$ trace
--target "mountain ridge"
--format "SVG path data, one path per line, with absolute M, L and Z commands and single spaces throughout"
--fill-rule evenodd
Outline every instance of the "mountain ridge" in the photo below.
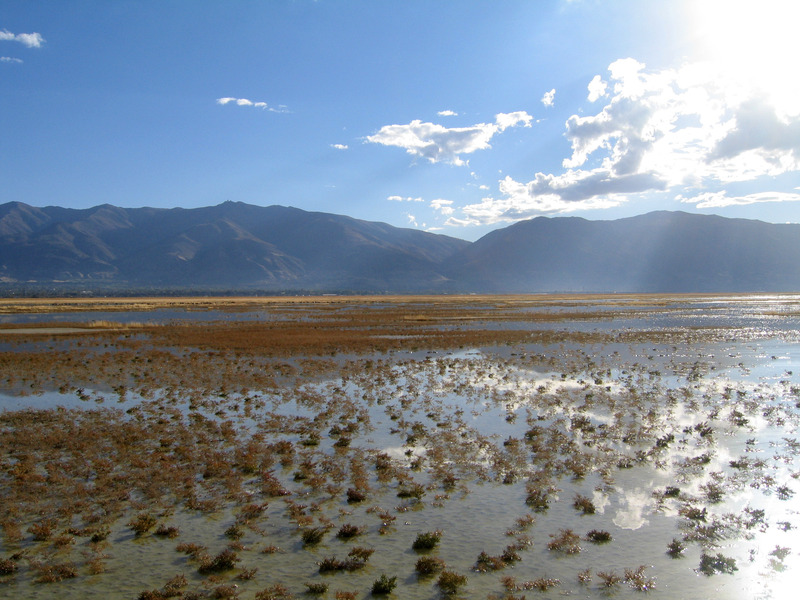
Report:
M 56 285 L 78 289 L 221 291 L 233 289 L 264 293 L 311 292 L 421 293 L 628 292 L 731 292 L 800 290 L 800 224 L 779 224 L 681 212 L 660 211 L 614 220 L 589 220 L 579 217 L 538 217 L 494 230 L 475 242 L 346 216 L 276 205 L 265 207 L 231 201 L 199 208 L 123 208 L 105 204 L 80 210 L 53 206 L 40 208 L 16 201 L 0 205 L 0 279 L 4 288 Z

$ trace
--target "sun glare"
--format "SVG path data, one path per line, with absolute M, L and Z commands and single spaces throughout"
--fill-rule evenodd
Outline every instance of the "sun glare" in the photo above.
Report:
M 691 25 L 696 42 L 697 59 L 711 61 L 721 76 L 732 79 L 741 85 L 754 88 L 769 98 L 783 114 L 800 114 L 800 75 L 797 66 L 796 26 L 800 19 L 800 3 L 793 0 L 693 0 L 688 3 L 690 13 Z

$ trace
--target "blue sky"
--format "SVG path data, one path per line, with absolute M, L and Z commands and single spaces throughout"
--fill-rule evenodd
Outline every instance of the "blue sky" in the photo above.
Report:
M 84 208 L 106 203 L 127 207 L 200 207 L 231 200 L 260 205 L 280 204 L 433 231 L 471 240 L 521 219 L 543 215 L 611 219 L 662 209 L 800 223 L 800 71 L 795 44 L 800 5 L 792 0 L 662 0 L 378 1 L 316 0 L 226 1 L 2 0 L 0 16 L 0 201 Z

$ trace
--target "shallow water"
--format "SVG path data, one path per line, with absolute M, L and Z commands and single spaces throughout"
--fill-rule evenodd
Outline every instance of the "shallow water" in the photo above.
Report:
M 535 346 L 382 355 L 386 369 L 361 370 L 255 396 L 261 405 L 244 414 L 245 398 L 236 394 L 191 409 L 189 401 L 177 403 L 182 412 L 234 423 L 244 436 L 258 433 L 294 442 L 300 455 L 291 466 L 274 470 L 290 497 L 264 499 L 254 486 L 253 501 L 269 501 L 267 511 L 242 535 L 239 567 L 214 581 L 197 572 L 197 562 L 176 550 L 178 542 L 203 544 L 215 555 L 232 541 L 224 532 L 236 521 L 233 505 L 210 514 L 177 507 L 160 520 L 181 530 L 176 539 L 134 535 L 123 517 L 115 524 L 103 550 L 105 572 L 49 584 L 35 583 L 30 571 L 2 579 L 0 595 L 18 598 L 136 597 L 141 591 L 159 588 L 177 573 L 186 575 L 190 589 L 211 595 L 219 585 L 236 584 L 240 598 L 250 598 L 271 584 L 283 583 L 298 597 L 312 581 L 329 583 L 328 598 L 337 590 L 351 590 L 363 599 L 381 573 L 398 576 L 397 598 L 439 598 L 435 578 L 418 578 L 413 567 L 421 555 L 411 545 L 420 532 L 441 530 L 441 543 L 430 553 L 469 579 L 458 598 L 504 598 L 503 577 L 512 576 L 519 586 L 540 578 L 556 578 L 560 583 L 546 592 L 520 589 L 511 593 L 531 597 L 630 598 L 642 595 L 625 580 L 606 588 L 598 572 L 624 574 L 641 566 L 656 586 L 646 593 L 656 597 L 696 599 L 787 598 L 800 566 L 799 490 L 800 358 L 796 317 L 759 316 L 758 312 L 783 310 L 783 301 L 760 296 L 742 304 L 737 300 L 699 301 L 669 313 L 636 312 L 602 321 L 559 322 L 558 328 L 591 331 L 598 327 L 615 330 L 725 328 L 731 332 L 724 341 L 613 343 L 589 347 Z M 381 481 L 375 471 L 369 472 L 369 500 L 355 505 L 295 478 L 302 456 L 318 464 L 326 458 L 343 466 L 358 453 L 390 455 L 403 476 L 426 487 L 419 499 L 400 499 L 397 480 Z M 165 390 L 152 391 L 147 399 L 129 392 L 123 401 L 103 390 L 85 390 L 91 400 L 54 392 L 26 395 L 0 394 L 0 411 L 61 406 L 92 410 L 118 409 L 157 413 L 167 406 Z M 276 429 L 273 418 L 302 417 L 310 422 L 325 411 L 330 422 L 358 420 L 359 428 L 347 449 L 336 449 L 325 425 L 318 446 L 301 447 L 302 435 Z M 315 524 L 328 521 L 333 526 L 317 546 L 303 546 L 296 523 L 287 517 L 287 501 L 319 507 L 309 512 Z M 26 538 L 18 545 L 4 541 L 0 559 L 23 548 L 32 556 L 78 561 L 92 547 L 80 537 L 72 550 L 55 552 Z M 376 550 L 362 571 L 321 575 L 317 564 L 326 557 L 344 558 L 354 545 Z M 547 547 L 564 528 L 584 537 L 590 529 L 608 531 L 613 539 L 604 545 L 580 540 L 580 552 L 569 554 Z M 549 507 L 539 511 L 526 504 L 528 480 L 551 469 Z M 518 559 L 499 571 L 474 572 L 480 551 L 496 557 L 511 544 L 518 544 Z M 736 571 L 701 574 L 701 554 L 735 560 Z M 345 542 L 334 536 L 344 522 L 365 527 L 362 535 Z M 563 469 L 570 453 L 585 461 L 583 478 Z M 577 494 L 591 499 L 596 512 L 585 515 L 572 506 Z M 674 558 L 666 550 L 674 539 L 685 539 L 685 550 Z M 453 488 L 443 487 L 437 468 L 451 469 Z M 235 579 L 242 569 L 259 569 L 252 580 Z M 702 519 L 686 517 L 688 508 L 705 509 Z M 377 506 L 395 519 L 384 525 Z M 588 569 L 592 577 L 584 584 L 577 576 Z M 277 545 L 280 552 L 263 554 L 263 547 Z M 664 496 L 667 487 L 679 488 L 678 495 Z M 761 510 L 764 518 L 745 521 Z M 531 515 L 533 524 L 519 522 Z

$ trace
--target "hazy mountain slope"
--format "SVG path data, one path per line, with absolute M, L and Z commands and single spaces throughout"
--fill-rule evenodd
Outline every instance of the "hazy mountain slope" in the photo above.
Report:
M 800 290 L 800 225 L 779 225 L 750 220 L 734 219 L 677 212 L 655 212 L 644 215 L 613 221 L 590 221 L 579 218 L 537 218 L 491 232 L 448 261 L 446 271 L 452 279 L 471 291 L 511 292 L 522 291 L 670 291 L 675 292 L 718 291 Z
M 659 212 L 613 221 L 590 221 L 579 218 L 535 218 L 492 232 L 473 243 L 444 236 L 341 216 L 278 206 L 264 207 L 228 202 L 216 206 L 192 209 L 122 208 L 106 205 L 80 210 L 55 207 L 38 208 L 19 203 L 0 204 L 0 281 L 44 283 L 62 281 L 85 287 L 100 283 L 122 288 L 242 289 L 383 292 L 519 292 L 579 291 L 683 292 L 800 291 L 800 225 L 777 225 L 755 221 L 673 212 Z
M 258 287 L 266 289 L 354 289 L 368 291 L 432 289 L 442 278 L 438 264 L 469 244 L 463 240 L 346 217 L 277 206 L 261 207 L 228 201 L 218 206 L 193 209 L 120 208 L 106 205 L 80 210 L 55 207 L 36 208 L 18 202 L 0 205 L 0 279 L 13 282 L 36 281 L 112 282 L 134 286 L 183 287 Z

